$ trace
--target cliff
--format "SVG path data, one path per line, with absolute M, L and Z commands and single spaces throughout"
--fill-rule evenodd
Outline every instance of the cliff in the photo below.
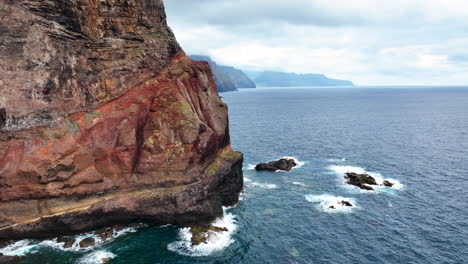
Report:
M 220 65 L 219 64 L 218 69 L 222 72 L 233 82 L 237 89 L 238 88 L 256 88 L 256 84 L 243 72 L 242 71 L 231 66 L 224 66 Z
M 230 149 L 227 107 L 219 98 L 209 64 L 190 60 L 180 48 L 167 24 L 162 0 L 82 0 L 70 1 L 52 0 L 38 1 L 0 1 L 0 129 L 0 238 L 47 237 L 90 230 L 111 224 L 138 221 L 148 221 L 155 224 L 173 224 L 184 225 L 207 222 L 222 214 L 222 205 L 234 205 L 242 188 L 242 154 Z
M 355 86 L 351 81 L 333 79 L 329 78 L 322 74 L 302 74 L 268 71 L 263 72 L 247 72 L 250 76 L 258 86 L 265 87 L 280 87 L 303 86 Z
M 191 55 L 190 58 L 196 61 L 204 61 L 208 62 L 213 73 L 218 92 L 222 92 L 237 91 L 237 88 L 233 81 L 224 73 L 219 69 L 217 64 L 213 61 L 212 61 L 210 57 L 206 56 L 196 55 Z

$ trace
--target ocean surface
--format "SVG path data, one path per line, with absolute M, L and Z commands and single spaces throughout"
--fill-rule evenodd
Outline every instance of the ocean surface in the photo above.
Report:
M 26 255 L 23 263 L 101 263 L 101 258 L 106 257 L 113 263 L 390 263 L 468 263 L 468 88 L 456 87 L 419 87 L 415 88 L 395 87 L 355 87 L 351 88 L 269 88 L 247 89 L 221 95 L 229 107 L 232 147 L 244 153 L 245 192 L 239 205 L 225 209 L 225 217 L 216 221 L 215 225 L 227 227 L 229 231 L 216 234 L 207 245 L 190 247 L 188 230 L 170 226 L 127 229 L 111 242 L 101 244 L 88 251 L 71 250 L 65 251 L 55 241 L 22 241 L 0 250 L 4 254 Z M 377 188 L 372 193 L 344 184 L 343 172 L 370 172 L 379 181 L 389 179 L 396 185 L 391 188 Z M 294 157 L 301 165 L 290 172 L 257 172 L 252 169 L 255 164 L 285 157 Z M 346 199 L 356 206 L 343 208 L 336 203 Z

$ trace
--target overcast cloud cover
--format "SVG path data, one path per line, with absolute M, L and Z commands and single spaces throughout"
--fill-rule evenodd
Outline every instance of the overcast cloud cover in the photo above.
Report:
M 282 0 L 165 0 L 169 23 L 185 51 L 190 54 L 205 54 L 211 56 L 217 62 L 248 70 L 272 70 L 305 73 L 323 73 L 330 77 L 351 80 L 359 85 L 444 85 L 468 85 L 468 0 Z

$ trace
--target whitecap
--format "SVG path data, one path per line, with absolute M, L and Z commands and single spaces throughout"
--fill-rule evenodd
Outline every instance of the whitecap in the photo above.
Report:
M 247 183 L 252 182 L 252 180 L 251 179 L 244 176 L 244 182 Z
M 293 170 L 301 167 L 305 165 L 305 162 L 299 160 L 295 157 L 291 156 L 286 156 L 281 158 L 286 159 L 293 159 L 297 165 L 293 168 Z
M 26 240 L 28 239 L 24 240 L 17 241 L 3 248 L 0 248 L 0 253 L 1 253 L 6 256 L 25 256 L 25 255 L 37 252 L 38 250 L 37 244 L 36 244 L 31 240 Z
M 255 170 L 256 165 L 252 164 L 248 164 L 247 166 L 247 170 Z
M 349 213 L 358 207 L 356 200 L 352 198 L 348 198 L 337 196 L 327 195 L 329 194 L 315 195 L 310 194 L 305 196 L 306 200 L 312 203 L 317 204 L 317 209 L 329 213 Z M 353 206 L 349 207 L 342 204 L 342 201 L 350 202 Z M 329 208 L 333 206 L 335 208 Z
M 299 186 L 306 187 L 307 185 L 301 182 L 292 182 L 293 185 L 298 185 Z
M 116 255 L 108 251 L 104 250 L 100 250 L 88 254 L 80 258 L 77 262 L 77 264 L 96 264 L 105 263 L 104 259 L 112 259 L 116 257 Z
M 275 189 L 279 187 L 275 184 L 267 183 L 251 182 L 250 185 L 254 187 L 258 187 L 266 189 Z
M 395 179 L 389 178 L 384 178 L 381 173 L 366 171 L 364 168 L 355 166 L 345 166 L 333 165 L 328 167 L 329 169 L 342 177 L 348 172 L 352 172 L 360 174 L 366 173 L 373 177 L 376 181 L 377 185 L 370 186 L 376 191 L 382 191 L 399 190 L 403 189 L 404 185 L 399 181 Z M 383 186 L 384 179 L 394 184 L 391 188 Z M 355 189 L 355 187 L 350 185 L 346 184 L 348 187 Z M 362 192 L 369 192 L 369 191 L 358 189 Z M 343 183 L 347 183 L 344 180 Z
M 331 159 L 327 159 L 327 162 L 333 163 L 338 162 L 344 162 L 348 160 L 345 158 L 329 158 Z
M 46 247 L 53 248 L 58 250 L 67 251 L 89 251 L 98 247 L 105 243 L 107 243 L 122 235 L 129 233 L 137 232 L 137 228 L 133 227 L 129 227 L 123 229 L 119 231 L 114 230 L 112 238 L 106 240 L 102 240 L 99 236 L 94 234 L 94 232 L 90 232 L 77 235 L 72 237 L 76 240 L 70 248 L 64 248 L 64 242 L 57 242 L 57 238 L 53 239 L 40 241 L 27 240 L 23 240 L 17 241 L 5 247 L 0 249 L 0 253 L 1 253 L 7 256 L 24 256 L 30 254 L 35 253 L 42 247 Z M 90 237 L 94 238 L 95 242 L 95 245 L 90 247 L 85 248 L 81 248 L 79 245 L 80 241 L 84 239 Z
M 219 231 L 221 232 L 209 231 L 210 235 L 206 243 L 202 243 L 198 245 L 192 245 L 191 241 L 192 235 L 189 228 L 180 228 L 179 233 L 179 241 L 168 244 L 168 249 L 181 255 L 197 257 L 204 256 L 208 256 L 214 253 L 222 251 L 231 245 L 235 241 L 232 237 L 237 228 L 236 216 L 227 212 L 228 208 L 223 208 L 224 213 L 223 217 L 218 218 L 211 224 L 214 226 L 228 229 L 225 231 Z

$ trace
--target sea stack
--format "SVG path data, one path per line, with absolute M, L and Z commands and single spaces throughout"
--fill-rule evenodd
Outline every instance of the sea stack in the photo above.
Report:
M 0 1 L 0 157 L 0 239 L 36 238 L 71 234 L 117 224 L 144 221 L 156 224 L 176 224 L 185 226 L 208 223 L 223 214 L 222 207 L 236 204 L 243 186 L 242 167 L 243 155 L 230 149 L 227 108 L 218 95 L 208 63 L 192 61 L 185 55 L 167 24 L 162 0 L 112 0 L 90 1 L 86 0 L 64 1 L 59 0 L 33 1 Z

